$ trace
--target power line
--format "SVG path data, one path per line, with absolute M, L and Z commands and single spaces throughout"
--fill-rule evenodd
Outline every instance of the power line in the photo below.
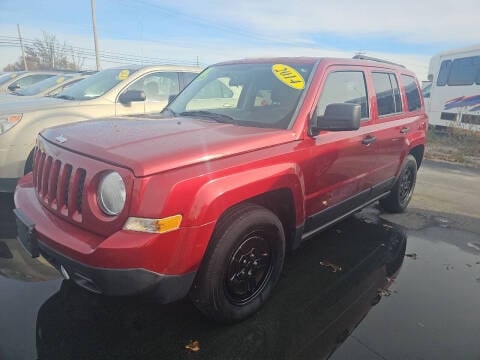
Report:
M 134 55 L 128 53 L 110 50 L 105 50 L 101 52 L 103 57 L 117 57 L 125 60 L 136 61 L 140 59 L 147 61 L 151 61 L 155 62 L 158 61 L 167 62 L 171 61 L 175 62 L 179 62 L 179 60 L 175 58 L 165 58 L 149 57 Z M 94 50 L 86 48 L 76 46 L 72 46 L 66 43 L 63 46 L 67 49 L 72 49 L 78 53 L 85 56 L 91 56 L 95 54 Z M 18 46 L 18 39 L 13 37 L 0 36 L 0 44 Z M 24 41 L 27 45 L 31 47 L 35 45 L 36 40 L 28 39 L 24 39 Z M 191 62 L 196 62 L 196 60 L 192 60 Z
M 198 64 L 197 59 L 189 60 L 182 60 L 174 58 L 167 58 L 147 57 L 129 54 L 129 53 L 110 50 L 105 50 L 100 52 L 99 53 L 100 59 L 113 64 L 124 64 L 128 63 L 143 64 L 160 64 L 183 65 L 189 65 L 194 66 Z M 62 46 L 66 52 L 74 51 L 76 56 L 82 57 L 88 60 L 95 60 L 95 50 L 76 46 L 67 45 L 69 44 L 63 42 Z M 0 36 L 0 47 L 9 47 L 20 48 L 21 46 L 18 38 L 11 36 Z M 24 39 L 23 40 L 27 47 L 31 47 L 39 40 L 31 39 Z

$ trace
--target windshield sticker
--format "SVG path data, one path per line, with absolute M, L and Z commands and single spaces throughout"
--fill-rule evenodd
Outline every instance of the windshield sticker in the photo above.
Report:
M 57 79 L 56 82 L 58 84 L 60 84 L 64 82 L 65 78 L 63 77 L 61 77 Z
M 272 67 L 272 71 L 275 76 L 286 85 L 291 87 L 295 89 L 301 90 L 305 87 L 305 82 L 303 78 L 296 70 L 289 66 L 282 64 L 274 64 Z
M 126 69 L 121 71 L 120 72 L 118 75 L 118 79 L 123 81 L 123 80 L 127 79 L 128 75 L 129 77 L 130 71 Z

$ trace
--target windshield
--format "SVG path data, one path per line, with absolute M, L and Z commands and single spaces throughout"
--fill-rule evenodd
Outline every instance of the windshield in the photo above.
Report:
M 11 73 L 9 74 L 4 74 L 0 76 L 0 85 L 4 84 L 10 80 L 16 77 L 17 75 L 17 73 Z
M 109 69 L 98 72 L 94 75 L 75 84 L 59 93 L 56 97 L 71 100 L 90 100 L 101 96 L 110 90 L 119 83 L 127 78 L 137 70 L 135 69 Z
M 165 114 L 170 114 L 193 117 L 245 126 L 288 129 L 293 115 L 310 76 L 314 64 L 274 64 L 262 63 L 260 64 L 244 64 L 220 65 L 209 67 L 192 81 L 165 110 Z
M 57 75 L 41 81 L 37 83 L 26 88 L 20 89 L 15 93 L 22 96 L 29 96 L 36 95 L 49 89 L 57 86 L 74 77 L 73 75 Z

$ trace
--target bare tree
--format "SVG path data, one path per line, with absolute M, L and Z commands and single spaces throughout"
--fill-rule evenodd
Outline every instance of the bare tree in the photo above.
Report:
M 71 62 L 69 62 L 73 65 L 73 69 L 75 70 L 79 70 L 83 68 L 85 61 L 85 57 L 80 56 L 79 52 L 74 50 L 73 46 L 72 48 L 71 46 L 70 56 L 71 54 Z
M 79 54 L 74 51 L 73 47 L 68 47 L 65 42 L 60 44 L 55 35 L 44 31 L 42 39 L 35 39 L 31 45 L 25 46 L 25 52 L 27 65 L 29 70 L 51 70 L 55 69 L 74 70 L 80 70 L 82 67 L 85 59 L 79 56 Z M 21 58 L 13 64 L 7 65 L 4 69 L 4 71 L 9 71 L 24 70 L 23 60 Z

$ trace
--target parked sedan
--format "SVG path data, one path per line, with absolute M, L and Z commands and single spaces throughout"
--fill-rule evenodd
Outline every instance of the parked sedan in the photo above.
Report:
M 73 73 L 69 74 L 61 74 L 43 80 L 30 86 L 20 89 L 4 96 L 0 96 L 0 103 L 11 102 L 19 100 L 25 100 L 34 97 L 51 96 L 55 96 L 57 95 L 66 88 L 90 76 L 89 72 L 85 74 L 81 73 Z
M 55 97 L 35 97 L 28 100 L 4 103 L 0 104 L 0 192 L 10 192 L 14 190 L 18 178 L 31 171 L 35 141 L 36 136 L 40 130 L 57 125 L 110 116 L 136 115 L 159 112 L 166 106 L 170 97 L 178 94 L 202 69 L 195 67 L 163 66 L 152 66 L 144 67 L 128 66 L 128 67 L 103 70 L 65 89 Z
M 0 94 L 7 94 L 21 89 L 32 85 L 38 82 L 43 80 L 54 76 L 59 74 L 59 71 L 53 72 L 46 71 L 38 72 L 19 71 L 6 74 L 0 76 Z

